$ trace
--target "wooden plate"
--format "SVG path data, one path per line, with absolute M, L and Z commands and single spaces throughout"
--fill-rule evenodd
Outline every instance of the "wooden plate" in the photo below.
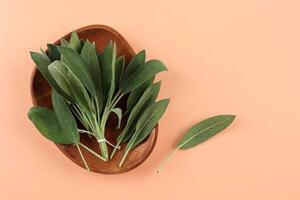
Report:
M 124 152 L 124 144 L 121 149 L 121 150 L 117 152 L 112 160 L 106 162 L 102 161 L 83 149 L 82 150 L 85 158 L 91 170 L 91 171 L 104 174 L 115 174 L 127 172 L 135 168 L 143 163 L 151 153 L 156 143 L 158 132 L 158 126 L 156 126 L 154 130 L 144 142 L 131 151 L 126 160 L 121 168 L 118 165 Z M 126 40 L 116 31 L 108 26 L 100 25 L 93 25 L 81 28 L 76 31 L 80 38 L 96 42 L 96 48 L 101 52 L 110 40 L 115 41 L 117 45 L 117 51 L 118 55 L 125 55 L 126 65 L 135 54 L 133 50 Z M 35 68 L 33 72 L 31 83 L 31 92 L 33 104 L 36 105 L 50 108 L 52 107 L 51 98 L 51 87 L 38 70 Z M 71 160 L 78 165 L 84 168 L 84 165 L 76 148 L 72 145 L 64 145 L 56 144 L 57 147 Z M 122 128 L 119 130 L 115 130 L 116 121 L 116 117 L 110 117 L 107 124 L 106 133 L 106 139 L 113 143 L 115 143 L 117 137 L 120 133 Z M 81 134 L 80 141 L 99 153 L 99 147 L 95 139 L 90 138 L 86 135 Z M 61 38 L 69 40 L 71 33 L 69 33 Z M 126 99 L 120 104 L 124 107 Z M 108 146 L 109 153 L 113 149 Z M 59 40 L 54 43 L 59 45 L 60 41 Z

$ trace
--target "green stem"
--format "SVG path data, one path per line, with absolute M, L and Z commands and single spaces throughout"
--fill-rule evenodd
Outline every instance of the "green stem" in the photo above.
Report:
M 112 101 L 112 103 L 110 107 L 109 106 L 109 110 L 113 109 L 116 105 L 121 99 L 124 95 L 125 94 L 120 94 L 120 95 L 116 100 Z
M 127 150 L 124 155 L 121 161 L 118 166 L 121 167 L 122 167 L 123 164 L 129 152 L 129 150 Z
M 81 143 L 78 144 L 81 146 L 95 156 L 100 159 L 104 161 L 106 161 L 104 158 L 91 149 L 85 145 Z
M 94 127 L 96 128 L 95 133 L 97 135 L 96 139 L 99 140 L 100 140 L 99 145 L 101 152 L 102 157 L 107 161 L 109 159 L 107 146 L 105 140 L 105 122 L 104 125 L 101 122 L 100 125 L 100 129 L 99 126 Z
M 111 160 L 116 152 L 116 151 L 121 143 L 122 140 L 118 141 L 113 150 L 110 156 L 110 160 Z
M 89 167 L 85 159 L 84 158 L 84 157 L 78 144 L 76 144 L 76 146 L 80 154 L 82 160 L 84 164 L 86 169 L 89 171 L 90 171 Z
M 128 128 L 126 127 L 128 126 L 126 126 L 119 137 L 120 137 L 119 142 L 118 140 L 110 156 L 110 159 L 112 159 L 114 155 L 116 152 L 116 151 L 122 142 L 124 137 L 125 137 L 125 134 L 123 133 L 126 133 Z
M 115 96 L 112 100 L 111 102 L 117 101 L 116 100 L 121 93 L 122 92 L 118 91 Z
M 175 154 L 179 148 L 177 148 L 171 152 L 162 162 L 157 170 L 157 173 L 160 173 L 162 169 L 163 169 L 165 165 Z

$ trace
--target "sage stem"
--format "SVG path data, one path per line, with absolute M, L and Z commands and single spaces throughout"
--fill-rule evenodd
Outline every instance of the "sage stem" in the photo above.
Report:
M 165 165 L 175 154 L 179 148 L 177 148 L 171 152 L 161 163 L 157 170 L 157 173 L 160 173 L 162 169 L 163 169 Z
M 123 164 L 129 152 L 129 150 L 127 150 L 124 155 L 121 161 L 118 166 L 121 167 L 122 167 Z
M 104 161 L 108 161 L 106 160 L 101 156 L 91 149 L 85 145 L 81 143 L 78 144 L 85 149 L 98 158 Z
M 84 157 L 78 144 L 76 144 L 76 146 L 80 154 L 82 160 L 84 164 L 86 169 L 89 171 L 90 171 L 89 167 Z

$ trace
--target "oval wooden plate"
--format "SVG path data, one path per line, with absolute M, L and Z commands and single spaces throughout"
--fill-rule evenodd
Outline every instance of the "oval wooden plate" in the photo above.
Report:
M 135 168 L 143 163 L 151 153 L 156 143 L 158 132 L 158 127 L 157 125 L 148 138 L 141 144 L 131 151 L 126 160 L 121 168 L 118 165 L 124 153 L 124 144 L 121 149 L 121 150 L 117 152 L 112 160 L 106 162 L 102 161 L 91 154 L 84 149 L 82 149 L 85 158 L 91 170 L 91 171 L 104 174 L 115 174 L 127 172 Z M 76 31 L 80 39 L 88 39 L 91 41 L 95 41 L 97 50 L 101 52 L 110 40 L 115 41 L 117 45 L 117 55 L 125 55 L 126 65 L 135 54 L 133 50 L 126 40 L 116 31 L 108 26 L 100 25 L 93 25 L 81 28 Z M 36 105 L 50 108 L 52 107 L 51 98 L 51 87 L 38 70 L 35 68 L 33 72 L 31 84 L 31 92 L 33 104 Z M 71 145 L 64 145 L 56 144 L 59 149 L 71 160 L 78 165 L 84 168 L 84 165 L 75 146 Z M 116 118 L 112 117 L 108 120 L 106 131 L 106 139 L 113 143 L 115 143 L 117 137 L 120 133 L 122 129 L 117 130 L 114 128 L 116 125 Z M 81 134 L 80 141 L 97 152 L 101 151 L 95 139 L 90 139 L 87 135 Z M 61 37 L 69 40 L 71 33 Z M 108 146 L 109 153 L 113 149 Z M 60 41 L 59 40 L 54 43 L 59 45 Z M 121 102 L 122 106 L 126 104 Z

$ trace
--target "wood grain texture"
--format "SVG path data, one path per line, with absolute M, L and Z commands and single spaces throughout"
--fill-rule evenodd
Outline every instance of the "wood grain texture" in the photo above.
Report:
M 118 167 L 119 162 L 121 159 L 124 152 L 125 145 L 122 145 L 121 151 L 117 151 L 113 159 L 107 162 L 102 161 L 91 154 L 84 149 L 82 149 L 85 158 L 91 170 L 91 171 L 104 174 L 115 174 L 127 172 L 142 164 L 148 157 L 151 153 L 155 145 L 158 134 L 158 125 L 155 128 L 147 139 L 133 150 L 127 158 L 122 168 Z M 118 32 L 108 26 L 100 25 L 93 25 L 81 28 L 76 31 L 80 39 L 88 39 L 91 41 L 95 41 L 97 50 L 101 52 L 110 40 L 115 41 L 117 45 L 117 55 L 125 55 L 126 65 L 135 54 L 135 53 L 129 44 Z M 51 95 L 51 87 L 36 67 L 33 71 L 31 82 L 31 91 L 32 101 L 34 105 L 43 106 L 43 107 L 52 108 Z M 75 146 L 71 145 L 64 145 L 56 144 L 59 149 L 72 161 L 84 169 L 84 165 Z M 124 125 L 124 119 L 121 129 L 115 129 L 117 121 L 116 117 L 114 115 L 109 118 L 107 125 L 105 136 L 111 143 L 115 143 L 117 137 L 121 132 Z M 80 138 L 81 142 L 98 152 L 100 151 L 99 146 L 94 138 L 90 138 L 82 133 Z M 126 97 L 119 103 L 122 108 L 126 105 Z M 61 38 L 69 40 L 71 33 L 69 33 Z M 59 38 L 54 44 L 60 44 L 60 39 Z M 108 146 L 108 151 L 111 152 L 112 148 Z

